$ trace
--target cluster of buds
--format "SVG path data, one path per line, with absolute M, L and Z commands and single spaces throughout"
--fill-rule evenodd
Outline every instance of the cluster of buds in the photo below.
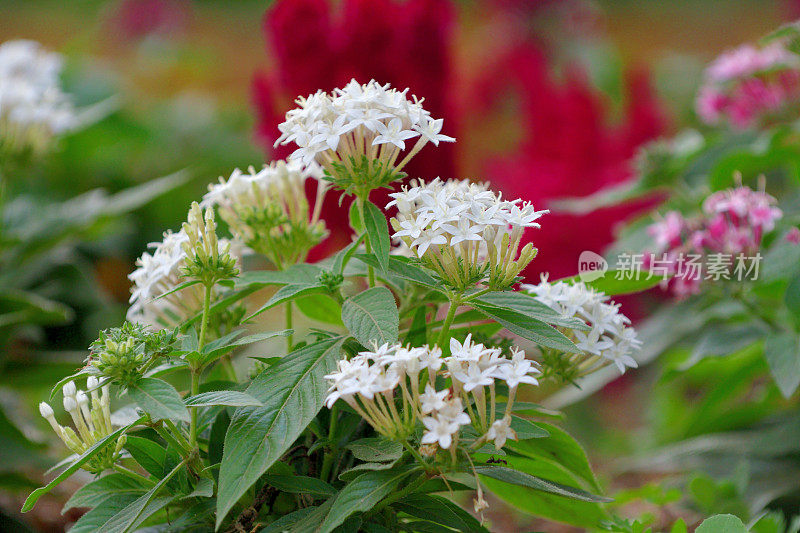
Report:
M 704 200 L 701 215 L 688 219 L 676 211 L 670 211 L 646 229 L 654 242 L 654 249 L 646 254 L 645 259 L 649 262 L 654 261 L 655 253 L 666 257 L 668 273 L 674 275 L 668 285 L 676 295 L 682 297 L 698 293 L 701 286 L 702 278 L 694 274 L 687 261 L 699 260 L 712 254 L 724 254 L 732 256 L 756 254 L 760 248 L 763 235 L 774 229 L 776 223 L 784 215 L 776 205 L 776 199 L 763 191 L 764 183 L 762 179 L 759 191 L 742 185 L 713 193 Z
M 45 51 L 38 42 L 26 40 L 15 40 L 0 44 L 0 150 L 9 153 L 18 153 L 26 150 L 41 151 L 48 145 L 52 137 L 74 128 L 78 122 L 71 100 L 61 90 L 59 78 L 63 63 L 61 55 Z
M 71 416 L 75 429 L 58 424 L 51 406 L 43 401 L 39 406 L 40 414 L 48 421 L 56 434 L 72 452 L 79 455 L 113 432 L 111 420 L 109 387 L 105 384 L 101 387 L 97 378 L 91 375 L 87 380 L 88 393 L 77 389 L 74 382 L 70 381 L 63 388 L 63 405 L 66 412 Z M 106 446 L 95 454 L 84 464 L 84 468 L 93 473 L 98 474 L 112 467 L 120 457 L 122 448 L 125 443 L 125 435 L 120 435 L 115 447 Z M 88 396 L 91 395 L 91 403 Z
M 186 257 L 182 272 L 185 277 L 200 280 L 205 287 L 213 287 L 217 282 L 233 278 L 239 275 L 236 258 L 230 253 L 231 245 L 229 241 L 220 242 L 216 234 L 216 223 L 213 209 L 206 209 L 205 214 L 197 202 L 193 202 L 188 215 L 188 221 L 183 223 L 182 229 L 187 238 L 181 245 Z
M 419 182 L 389 195 L 394 199 L 386 207 L 397 206 L 398 214 L 391 221 L 395 239 L 400 239 L 423 264 L 435 271 L 447 286 L 462 291 L 479 282 L 494 290 L 507 288 L 517 280 L 517 276 L 536 256 L 537 250 L 530 242 L 519 250 L 525 228 L 540 228 L 535 221 L 548 211 L 536 211 L 533 206 L 520 200 L 506 201 L 490 190 L 487 185 L 455 180 L 443 181 L 438 178 L 428 183 Z
M 220 178 L 219 183 L 209 185 L 209 192 L 202 198 L 201 207 L 216 207 L 220 216 L 229 226 L 234 236 L 253 250 L 264 255 L 280 269 L 304 260 L 309 250 L 323 240 L 327 235 L 324 221 L 319 218 L 327 186 L 322 180 L 322 172 L 316 164 L 304 165 L 299 161 L 276 161 L 258 171 L 250 167 L 247 174 L 236 168 L 227 180 Z M 316 184 L 316 190 L 313 211 L 311 211 L 304 186 L 309 178 Z
M 236 271 L 236 262 L 230 241 L 217 238 L 215 233 L 207 245 L 204 236 L 208 228 L 198 206 L 189 217 L 192 223 L 186 225 L 193 234 L 191 239 L 185 228 L 177 232 L 165 231 L 163 241 L 149 244 L 154 249 L 153 253 L 146 252 L 136 261 L 137 269 L 128 276 L 133 283 L 127 317 L 132 322 L 149 325 L 158 328 L 172 328 L 201 311 L 203 306 L 203 288 L 199 283 L 175 292 L 189 272 L 202 276 L 201 280 L 214 279 L 220 275 L 230 275 Z M 218 246 L 215 254 L 208 246 L 212 241 Z M 202 268 L 206 263 L 211 268 L 208 272 Z
M 96 369 L 101 376 L 127 386 L 133 383 L 142 376 L 148 364 L 169 352 L 176 336 L 173 330 L 150 330 L 143 325 L 126 322 L 123 326 L 103 331 L 100 336 L 90 347 L 90 353 L 87 363 Z
M 503 447 L 507 439 L 516 439 L 510 414 L 517 388 L 521 383 L 538 384 L 533 375 L 540 373 L 533 362 L 526 359 L 523 351 L 513 350 L 511 358 L 504 357 L 500 348 L 492 348 L 473 342 L 469 335 L 463 343 L 450 339 L 451 356 L 443 358 L 439 347 L 405 347 L 399 344 L 381 346 L 372 351 L 361 352 L 351 359 L 339 361 L 337 371 L 325 376 L 332 384 L 326 401 L 329 408 L 339 399 L 345 401 L 381 434 L 391 439 L 405 443 L 420 422 L 424 428 L 420 442 L 422 454 L 432 456 L 440 449 L 449 450 L 454 460 L 461 435 L 461 427 L 470 424 L 480 436 L 471 443 L 473 449 L 492 441 L 498 450 Z M 501 417 L 496 408 L 497 382 L 503 384 L 508 394 L 505 413 Z M 450 382 L 446 387 L 436 388 L 439 384 Z
M 641 342 L 637 337 L 635 329 L 629 326 L 631 320 L 619 311 L 620 306 L 612 301 L 602 292 L 594 290 L 582 282 L 572 284 L 561 281 L 551 283 L 547 279 L 547 275 L 543 275 L 540 283 L 535 285 L 525 284 L 520 287 L 529 293 L 542 303 L 554 309 L 563 317 L 579 319 L 587 324 L 589 331 L 561 328 L 564 334 L 573 340 L 582 353 L 578 354 L 566 354 L 543 349 L 543 355 L 547 377 L 553 374 L 566 381 L 570 381 L 588 374 L 608 364 L 614 364 L 622 374 L 629 367 L 634 368 L 638 366 L 631 354 L 641 346 Z
M 760 48 L 747 44 L 722 54 L 706 69 L 703 84 L 698 94 L 696 105 L 698 115 L 705 122 L 713 125 L 726 122 L 738 128 L 748 128 L 789 109 L 800 95 L 800 59 L 779 40 Z
M 327 177 L 336 187 L 348 193 L 366 197 L 370 190 L 382 187 L 405 176 L 401 171 L 410 160 L 428 143 L 451 142 L 456 140 L 440 133 L 444 119 L 434 119 L 422 106 L 423 101 L 414 97 L 410 101 L 406 94 L 408 90 L 398 91 L 388 84 L 382 85 L 373 80 L 363 85 L 353 80 L 348 85 L 329 94 L 321 91 L 296 101 L 299 107 L 286 113 L 286 121 L 279 125 L 281 135 L 274 145 L 294 143 L 299 147 L 289 158 L 308 164 L 316 162 L 324 169 Z M 405 140 L 417 138 L 415 144 L 406 152 Z

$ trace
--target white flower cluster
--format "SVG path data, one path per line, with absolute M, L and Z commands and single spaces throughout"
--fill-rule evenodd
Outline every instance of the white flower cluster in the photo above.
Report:
M 407 97 L 408 89 L 401 91 L 391 88 L 389 84 L 381 85 L 373 80 L 363 85 L 353 80 L 344 87 L 329 94 L 321 91 L 296 101 L 299 107 L 289 111 L 284 122 L 278 126 L 281 134 L 274 145 L 294 143 L 299 147 L 289 158 L 308 164 L 316 161 L 327 171 L 334 182 L 346 189 L 345 185 L 337 180 L 356 180 L 367 170 L 359 167 L 363 159 L 367 161 L 370 175 L 364 178 L 365 182 L 355 185 L 376 188 L 387 183 L 374 183 L 399 172 L 412 157 L 427 143 L 452 142 L 454 138 L 441 134 L 443 119 L 435 119 L 422 107 L 423 100 Z M 418 139 L 398 165 L 397 160 L 406 147 L 405 140 Z M 344 176 L 349 171 L 351 176 Z
M 538 384 L 532 375 L 539 372 L 532 361 L 526 360 L 524 352 L 515 350 L 510 359 L 503 356 L 501 350 L 473 343 L 469 335 L 463 344 L 451 338 L 451 356 L 443 358 L 439 347 L 404 347 L 399 344 L 379 346 L 373 351 L 362 352 L 349 360 L 341 360 L 336 371 L 325 377 L 332 383 L 325 403 L 330 408 L 339 399 L 343 400 L 363 417 L 380 433 L 389 438 L 404 442 L 413 431 L 418 419 L 425 428 L 421 441 L 422 445 L 435 445 L 453 451 L 458 440 L 460 427 L 471 423 L 481 436 L 474 444 L 493 442 L 499 450 L 509 438 L 517 439 L 511 427 L 510 409 L 519 383 Z M 506 413 L 501 420 L 497 420 L 495 380 L 506 383 L 509 392 Z M 436 379 L 450 379 L 451 386 L 442 390 L 435 390 Z M 397 405 L 398 395 L 403 405 Z
M 62 133 L 72 128 L 78 123 L 72 101 L 61 91 L 59 78 L 62 67 L 62 59 L 59 54 L 45 51 L 38 42 L 27 40 L 14 40 L 0 44 L 0 142 L 14 149 L 23 149 L 29 146 L 35 149 L 41 149 L 52 136 Z
M 56 421 L 52 407 L 45 402 L 39 404 L 39 412 L 49 423 L 56 434 L 73 453 L 82 454 L 93 445 L 113 432 L 110 407 L 110 393 L 108 384 L 101 387 L 97 377 L 91 376 L 86 380 L 89 393 L 78 389 L 72 380 L 63 386 L 63 407 L 72 419 L 75 429 L 67 426 L 62 426 Z M 124 434 L 117 443 L 116 448 L 107 448 L 99 452 L 88 461 L 88 470 L 98 473 L 110 467 L 119 456 L 120 451 L 125 442 Z
M 220 215 L 230 227 L 235 237 L 251 248 L 265 255 L 280 269 L 305 259 L 307 252 L 326 236 L 325 223 L 319 219 L 324 198 L 328 185 L 322 179 L 322 170 L 314 163 L 305 165 L 299 161 L 275 161 L 257 171 L 251 166 L 246 174 L 237 168 L 227 180 L 220 178 L 219 183 L 211 184 L 201 203 L 202 207 L 216 207 Z M 305 189 L 307 179 L 312 179 L 317 186 L 313 209 L 310 209 Z
M 129 321 L 159 328 L 174 326 L 193 316 L 203 308 L 203 287 L 199 284 L 187 287 L 180 291 L 168 294 L 185 281 L 183 271 L 187 264 L 187 255 L 185 249 L 191 240 L 182 228 L 179 232 L 166 231 L 162 241 L 150 243 L 148 247 L 153 249 L 153 253 L 145 252 L 136 262 L 137 268 L 128 277 L 133 283 L 127 316 Z M 232 242 L 226 239 L 219 239 L 218 246 L 220 252 L 226 251 Z
M 478 184 L 457 180 L 443 181 L 437 178 L 429 183 L 417 182 L 399 192 L 390 194 L 393 199 L 386 207 L 397 206 L 398 215 L 390 221 L 395 231 L 392 237 L 402 240 L 420 260 L 437 272 L 443 281 L 456 288 L 463 289 L 482 280 L 491 288 L 502 289 L 512 284 L 519 273 L 536 256 L 536 249 L 529 243 L 519 250 L 525 228 L 539 228 L 537 220 L 549 210 L 536 211 L 532 204 L 520 200 L 506 201 L 489 189 L 487 184 Z
M 571 284 L 561 281 L 550 283 L 543 274 L 540 284 L 535 285 L 525 284 L 520 287 L 533 295 L 537 300 L 554 309 L 565 317 L 576 317 L 586 322 L 590 327 L 589 331 L 570 330 L 577 347 L 591 357 L 582 363 L 585 374 L 596 368 L 598 362 L 609 361 L 616 365 L 620 372 L 624 373 L 627 367 L 635 368 L 639 365 L 630 355 L 642 345 L 633 327 L 629 327 L 630 320 L 620 312 L 619 305 L 609 301 L 609 297 L 588 287 L 582 282 Z

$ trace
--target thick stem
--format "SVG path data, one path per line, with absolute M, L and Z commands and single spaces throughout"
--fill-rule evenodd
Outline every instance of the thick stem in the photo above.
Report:
M 365 215 L 365 208 L 364 210 L 365 201 L 364 197 L 359 194 L 356 198 L 357 206 L 359 214 L 364 230 L 366 230 Z M 368 277 L 369 287 L 375 287 L 375 276 L 373 266 L 368 266 Z M 365 247 L 367 254 L 371 253 L 371 245 L 369 233 L 366 231 L 365 240 Z
M 210 305 L 212 285 L 205 286 L 203 312 L 201 322 L 201 327 L 198 339 L 198 351 L 202 351 L 205 343 L 206 333 L 208 326 L 210 311 Z M 192 449 L 197 448 L 197 427 L 198 409 L 195 405 L 190 408 L 190 436 L 189 443 Z M 200 378 L 201 368 L 191 367 L 191 395 L 195 397 L 199 392 Z
M 320 479 L 327 480 L 333 465 L 333 462 L 338 452 L 338 445 L 335 434 L 338 423 L 339 407 L 336 403 L 330 411 L 330 420 L 328 438 L 330 446 L 329 451 L 324 458 L 321 472 Z
M 449 347 L 448 336 L 450 327 L 455 317 L 457 309 L 461 303 L 460 298 L 450 297 L 450 306 L 447 314 L 442 326 L 438 340 L 438 346 L 444 351 Z

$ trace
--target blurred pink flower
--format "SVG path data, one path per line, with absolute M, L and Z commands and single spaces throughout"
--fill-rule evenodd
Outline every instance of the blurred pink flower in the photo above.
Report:
M 152 34 L 170 35 L 184 31 L 192 16 L 191 3 L 185 0 L 122 0 L 114 7 L 110 18 L 116 32 L 126 39 L 139 39 Z
M 727 121 L 736 128 L 743 129 L 750 127 L 779 112 L 800 97 L 800 60 L 778 41 L 760 48 L 747 44 L 722 54 L 707 67 L 696 102 L 697 115 L 707 124 L 714 125 Z

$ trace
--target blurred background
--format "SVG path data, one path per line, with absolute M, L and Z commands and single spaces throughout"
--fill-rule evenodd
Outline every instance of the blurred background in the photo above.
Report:
M 553 199 L 586 195 L 632 178 L 632 158 L 642 144 L 695 124 L 694 99 L 704 65 L 725 49 L 757 38 L 800 15 L 800 2 L 785 0 L 602 0 L 458 0 L 241 0 L 236 2 L 176 0 L 73 1 L 0 1 L 0 41 L 31 38 L 66 56 L 64 86 L 79 106 L 105 101 L 111 105 L 105 117 L 93 126 L 60 139 L 56 149 L 8 187 L 38 203 L 65 201 L 99 187 L 112 194 L 183 169 L 186 179 L 170 193 L 130 207 L 124 216 L 110 216 L 63 241 L 46 263 L 59 271 L 36 282 L 36 288 L 71 310 L 61 321 L 4 333 L 0 368 L 0 530 L 62 531 L 73 517 L 59 515 L 68 483 L 23 519 L 18 512 L 24 494 L 37 485 L 52 460 L 34 407 L 51 384 L 79 366 L 97 330 L 119 324 L 127 307 L 129 271 L 149 241 L 158 240 L 165 228 L 178 228 L 189 206 L 220 174 L 287 155 L 285 148 L 272 149 L 278 126 L 296 96 L 340 86 L 351 78 L 389 82 L 423 98 L 434 116 L 446 118 L 444 131 L 460 142 L 419 155 L 408 170 L 411 176 L 487 180 L 510 197 L 520 197 L 546 209 Z M 601 474 L 608 470 L 605 459 L 632 449 L 643 424 L 659 417 L 636 408 L 636 396 L 653 382 L 645 373 L 613 382 L 596 398 L 569 408 L 566 423 L 598 457 L 592 457 Z M 546 271 L 554 278 L 574 274 L 581 250 L 601 251 L 611 240 L 615 226 L 658 201 L 650 198 L 579 217 L 555 212 L 532 238 L 541 251 L 527 273 L 531 280 Z M 349 240 L 347 224 L 333 194 L 328 196 L 324 217 L 335 231 L 313 255 L 319 259 Z M 509 532 L 535 527 L 534 521 L 506 512 Z M 615 487 L 638 486 L 643 480 L 614 478 Z

